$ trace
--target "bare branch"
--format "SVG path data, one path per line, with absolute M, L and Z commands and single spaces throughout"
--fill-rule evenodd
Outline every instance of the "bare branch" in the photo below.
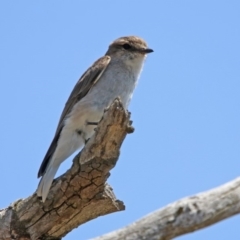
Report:
M 35 194 L 25 199 L 18 200 L 6 209 L 0 211 L 0 240 L 20 239 L 22 240 L 47 239 L 60 239 L 73 229 L 86 222 L 100 216 L 126 209 L 122 201 L 117 200 L 111 188 L 106 182 L 107 179 L 110 175 L 109 171 L 115 166 L 120 153 L 120 148 L 126 134 L 134 131 L 129 120 L 130 114 L 125 111 L 119 99 L 116 99 L 109 109 L 105 112 L 102 120 L 96 130 L 95 134 L 89 141 L 81 153 L 75 157 L 71 169 L 53 182 L 47 201 L 43 204 Z
M 114 239 L 123 240 L 141 240 L 145 239 L 152 240 L 168 240 L 178 236 L 204 228 L 236 214 L 240 213 L 240 178 L 235 179 L 235 180 L 214 189 L 198 194 L 198 195 L 182 199 L 152 213 L 122 229 L 109 233 L 100 237 L 94 238 L 94 240 L 110 240 Z
M 69 232 L 80 225 L 97 217 L 125 209 L 123 202 L 117 200 L 111 188 L 106 182 L 107 179 L 110 175 L 110 171 L 115 165 L 119 156 L 121 145 L 127 133 L 133 132 L 133 128 L 131 127 L 130 114 L 125 111 L 120 101 L 117 99 L 105 113 L 103 118 L 96 130 L 95 134 L 89 141 L 83 150 L 74 158 L 72 168 L 54 181 L 47 200 L 44 204 L 38 199 L 35 193 L 26 199 L 22 199 L 15 202 L 7 208 L 0 211 L 0 240 L 10 240 L 14 239 L 23 240 L 33 240 L 37 239 L 46 240 L 59 240 Z M 212 190 L 190 197 L 180 200 L 152 213 L 147 216 L 124 228 L 94 239 L 95 240 L 110 240 L 114 239 L 141 240 L 145 239 L 154 240 L 167 240 L 208 226 L 239 213 L 240 211 L 240 178 Z

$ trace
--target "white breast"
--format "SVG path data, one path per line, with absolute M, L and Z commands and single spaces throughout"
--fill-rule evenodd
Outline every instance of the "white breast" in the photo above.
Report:
M 124 62 L 118 61 L 111 61 L 105 72 L 103 74 L 100 79 L 97 83 L 92 89 L 89 93 L 86 99 L 94 98 L 94 102 L 100 106 L 98 107 L 107 107 L 116 97 L 120 97 L 123 104 L 125 108 L 127 108 L 138 80 L 143 66 L 144 57 L 140 57 L 142 58 L 137 58 L 133 60 L 129 60 Z
M 136 61 L 130 61 L 126 63 L 118 62 L 114 61 L 110 63 L 106 70 L 102 75 L 99 80 L 92 88 L 85 97 L 78 102 L 74 107 L 69 117 L 68 121 L 73 131 L 76 129 L 81 129 L 87 137 L 85 138 L 91 137 L 94 132 L 93 129 L 96 127 L 87 125 L 87 122 L 97 122 L 101 120 L 105 108 L 106 108 L 113 102 L 115 98 L 120 97 L 121 101 L 126 109 L 132 97 L 133 92 L 142 69 L 144 58 L 141 59 L 136 59 Z

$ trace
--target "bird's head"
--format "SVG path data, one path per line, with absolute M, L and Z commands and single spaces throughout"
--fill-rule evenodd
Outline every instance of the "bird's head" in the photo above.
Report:
M 141 59 L 143 60 L 146 56 L 148 54 L 152 52 L 153 52 L 153 50 L 147 47 L 147 43 L 142 39 L 138 37 L 134 36 L 128 36 L 126 37 L 122 37 L 117 39 L 111 43 L 106 54 L 107 55 L 111 56 L 111 58 L 115 58 L 116 57 L 119 59 L 130 61 L 132 60 L 133 61 L 137 59 Z

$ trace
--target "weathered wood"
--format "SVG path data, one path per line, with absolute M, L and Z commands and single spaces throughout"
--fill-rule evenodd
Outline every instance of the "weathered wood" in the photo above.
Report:
M 130 125 L 130 114 L 125 111 L 119 99 L 116 99 L 109 109 L 105 112 L 102 120 L 96 129 L 96 133 L 89 141 L 81 153 L 74 158 L 72 167 L 66 173 L 55 180 L 54 181 L 47 199 L 44 205 L 38 198 L 35 193 L 26 199 L 19 200 L 0 212 L 0 240 L 21 239 L 60 239 L 73 229 L 86 222 L 100 216 L 126 209 L 122 201 L 117 200 L 111 187 L 105 182 L 110 175 L 110 171 L 115 165 L 119 157 L 121 145 L 127 133 L 131 132 L 133 128 Z
M 240 213 L 240 177 L 234 180 L 217 188 L 198 194 L 194 196 L 185 198 L 175 202 L 146 216 L 139 220 L 121 229 L 93 239 L 95 240 L 113 240 L 111 239 L 126 240 L 169 240 L 181 235 L 195 231 L 204 228 L 236 214 Z
M 95 134 L 89 141 L 83 150 L 74 158 L 72 167 L 66 173 L 55 180 L 49 194 L 48 198 L 44 204 L 34 194 L 26 199 L 20 199 L 7 208 L 0 211 L 0 240 L 33 240 L 37 239 L 46 240 L 59 240 L 69 232 L 80 225 L 97 217 L 125 209 L 123 202 L 117 200 L 111 188 L 106 182 L 110 174 L 110 170 L 115 166 L 120 153 L 120 147 L 127 133 L 133 132 L 129 113 L 124 110 L 120 101 L 117 99 L 105 113 L 103 119 L 98 126 Z M 190 197 L 180 200 L 152 213 L 122 229 L 107 234 L 100 237 L 94 238 L 94 240 L 110 240 L 114 239 L 125 240 L 168 240 L 184 234 L 198 230 L 203 228 L 239 213 L 240 213 L 240 178 L 212 190 Z

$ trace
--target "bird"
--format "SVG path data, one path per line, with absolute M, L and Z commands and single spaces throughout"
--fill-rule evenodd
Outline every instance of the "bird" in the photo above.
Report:
M 154 52 L 141 37 L 133 36 L 126 36 L 117 39 L 111 43 L 105 55 L 96 61 L 85 71 L 76 84 L 71 93 L 67 101 L 60 117 L 58 125 L 55 134 L 38 172 L 38 178 L 41 178 L 36 191 L 37 195 L 41 198 L 42 202 L 46 200 L 55 175 L 61 163 L 78 150 L 84 147 L 87 141 L 91 138 L 98 123 L 101 119 L 106 108 L 118 97 L 121 101 L 125 109 L 127 109 L 144 64 L 147 54 Z

